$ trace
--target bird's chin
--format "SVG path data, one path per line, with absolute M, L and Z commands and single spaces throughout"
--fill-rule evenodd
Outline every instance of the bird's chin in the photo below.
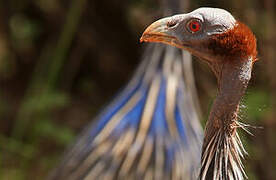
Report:
M 212 61 L 212 58 L 206 55 L 209 53 L 202 53 L 203 49 L 199 46 L 195 44 L 188 42 L 182 42 L 180 41 L 176 38 L 172 36 L 167 35 L 162 33 L 144 33 L 140 39 L 140 42 L 152 42 L 165 44 L 176 47 L 182 49 L 186 50 L 195 56 L 205 61 Z

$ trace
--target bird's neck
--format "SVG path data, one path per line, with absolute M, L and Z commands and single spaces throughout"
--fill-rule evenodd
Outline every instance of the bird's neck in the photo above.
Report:
M 252 58 L 247 59 L 221 60 L 220 59 L 220 63 L 214 64 L 213 63 L 212 68 L 216 75 L 217 76 L 219 89 L 218 90 L 218 94 L 213 104 L 208 121 L 207 122 L 203 147 L 203 151 L 206 146 L 217 130 L 222 129 L 226 132 L 225 133 L 233 134 L 236 128 L 237 116 L 239 105 L 241 99 L 244 94 L 251 76 L 252 62 Z
M 244 94 L 251 76 L 252 58 L 250 59 L 219 60 L 217 64 L 210 64 L 217 77 L 219 87 L 218 94 L 213 104 L 206 126 L 204 140 L 202 150 L 202 155 L 200 177 L 201 180 L 208 179 L 217 179 L 218 176 L 223 177 L 226 179 L 231 179 L 232 175 L 239 176 L 242 180 L 243 168 L 240 157 L 241 150 L 243 148 L 236 131 L 239 123 L 237 122 L 239 103 Z

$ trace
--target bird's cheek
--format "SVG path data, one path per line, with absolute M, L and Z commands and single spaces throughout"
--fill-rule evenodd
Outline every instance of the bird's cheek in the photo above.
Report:
M 194 55 L 195 56 L 201 59 L 209 62 L 213 62 L 215 59 L 214 55 L 213 54 L 209 49 L 197 44 L 191 44 L 191 45 L 188 49 L 188 51 Z

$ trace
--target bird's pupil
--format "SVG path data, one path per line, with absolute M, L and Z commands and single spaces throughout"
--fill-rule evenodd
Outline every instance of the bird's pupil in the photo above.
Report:
M 189 30 L 193 32 L 191 33 L 194 33 L 200 30 L 200 28 L 201 24 L 197 21 L 193 21 L 189 23 Z

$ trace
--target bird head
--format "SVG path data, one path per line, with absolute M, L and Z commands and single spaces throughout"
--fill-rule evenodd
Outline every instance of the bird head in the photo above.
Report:
M 235 19 L 230 13 L 225 10 L 217 8 L 199 8 L 189 13 L 176 15 L 158 20 L 150 25 L 143 34 L 140 40 L 142 42 L 159 42 L 171 45 L 182 49 L 186 49 L 194 55 L 209 62 L 213 62 L 217 60 L 237 57 L 245 57 L 243 58 L 252 57 L 255 61 L 256 57 L 256 41 L 255 37 L 248 27 Z

